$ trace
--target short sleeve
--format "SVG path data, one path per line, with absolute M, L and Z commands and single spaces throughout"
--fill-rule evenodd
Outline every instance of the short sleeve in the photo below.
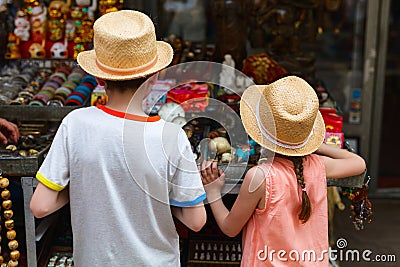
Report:
M 178 151 L 177 160 L 170 160 L 170 169 L 172 173 L 172 178 L 170 182 L 170 191 L 169 196 L 171 205 L 181 207 L 193 206 L 203 201 L 206 197 L 199 172 L 193 155 L 189 141 L 184 131 L 180 129 L 177 139 L 178 145 Z
M 64 119 L 57 131 L 51 145 L 48 153 L 38 171 L 36 177 L 40 183 L 53 190 L 58 191 L 62 191 L 69 181 L 69 168 L 68 151 L 67 142 L 68 140 L 66 119 Z

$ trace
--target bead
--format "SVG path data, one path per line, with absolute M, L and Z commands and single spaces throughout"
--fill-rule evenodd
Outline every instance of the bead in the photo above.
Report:
M 6 234 L 7 238 L 7 239 L 12 240 L 14 240 L 16 237 L 16 231 L 14 230 L 9 230 L 9 232 L 8 230 Z
M 7 265 L 7 267 L 14 267 L 18 266 L 18 261 L 14 260 L 10 260 Z
M 5 209 L 11 209 L 12 207 L 12 201 L 10 200 L 4 200 L 2 203 L 2 207 Z
M 6 178 L 1 178 L 0 181 L 0 188 L 5 188 L 9 186 L 9 180 Z
M 6 220 L 4 224 L 5 224 L 5 226 L 8 230 L 12 230 L 14 227 L 14 220 L 10 219 L 11 220 Z
M 16 250 L 18 247 L 18 241 L 16 240 L 11 240 L 10 242 L 9 240 L 8 246 L 10 249 L 11 250 Z
M 13 216 L 13 211 L 9 209 L 10 210 L 4 210 L 3 214 L 4 214 L 5 219 L 8 220 L 12 218 Z M 1 227 L 0 229 L 1 231 Z
M 3 256 L 0 256 L 0 264 L 3 264 L 4 260 Z
M 8 189 L 4 189 L 1 193 L 1 197 L 6 200 L 8 200 L 10 198 L 11 194 L 9 190 Z

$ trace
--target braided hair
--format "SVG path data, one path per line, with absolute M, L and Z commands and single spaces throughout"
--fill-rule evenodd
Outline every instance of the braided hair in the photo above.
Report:
M 311 205 L 310 200 L 305 189 L 305 184 L 303 172 L 303 165 L 302 160 L 303 162 L 303 157 L 289 157 L 289 159 L 293 162 L 294 166 L 294 170 L 296 175 L 297 181 L 299 185 L 302 189 L 302 204 L 301 211 L 298 217 L 302 222 L 303 224 L 309 220 L 311 213 Z

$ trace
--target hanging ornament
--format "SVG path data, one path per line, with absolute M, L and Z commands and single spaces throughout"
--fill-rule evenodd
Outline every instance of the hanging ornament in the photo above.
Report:
M 3 211 L 4 219 L 4 227 L 6 231 L 6 236 L 8 240 L 8 248 L 10 249 L 8 262 L 6 263 L 4 257 L 0 255 L 0 267 L 7 266 L 14 267 L 18 266 L 18 260 L 20 256 L 20 252 L 17 249 L 19 245 L 16 239 L 16 232 L 14 229 L 15 224 L 12 218 L 14 214 L 12 210 L 12 201 L 10 200 L 11 194 L 7 188 L 9 185 L 9 179 L 2 177 L 2 172 L 0 169 L 0 187 L 2 190 L 1 194 Z M 2 251 L 0 246 L 0 252 Z
M 373 215 L 372 208 L 372 204 L 368 198 L 368 184 L 370 180 L 369 175 L 367 181 L 363 184 L 362 188 L 342 188 L 342 194 L 348 197 L 352 202 L 350 206 L 352 222 L 356 230 L 362 230 L 365 228 L 366 224 L 371 222 Z

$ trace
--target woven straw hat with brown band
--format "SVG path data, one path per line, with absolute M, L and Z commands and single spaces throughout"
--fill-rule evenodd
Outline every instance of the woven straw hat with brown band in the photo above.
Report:
M 130 10 L 122 10 L 105 14 L 96 20 L 93 27 L 94 31 L 94 50 L 86 51 L 79 53 L 77 59 L 78 63 L 84 71 L 92 75 L 107 80 L 129 80 L 147 76 L 157 72 L 168 66 L 172 60 L 173 54 L 173 49 L 168 43 L 160 41 L 156 41 L 155 29 L 153 23 L 149 17 L 141 12 Z
M 240 104 L 240 111 L 242 120 L 245 128 L 250 137 L 262 146 L 272 151 L 283 155 L 292 156 L 301 156 L 309 154 L 317 150 L 324 140 L 325 134 L 325 127 L 322 116 L 319 111 L 319 100 L 313 88 L 304 80 L 295 76 L 287 76 L 267 85 L 255 85 L 251 86 L 245 90 L 242 96 Z

